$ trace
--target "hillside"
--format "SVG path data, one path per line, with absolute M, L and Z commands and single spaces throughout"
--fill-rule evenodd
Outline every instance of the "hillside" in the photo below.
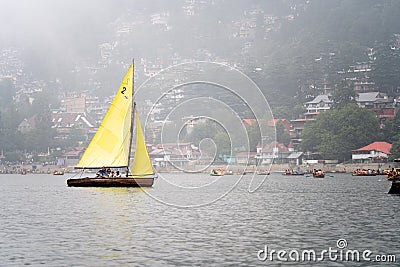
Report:
M 293 102 L 293 96 L 303 91 L 320 86 L 322 82 L 332 87 L 342 78 L 337 72 L 348 68 L 356 63 L 370 61 L 367 53 L 373 51 L 375 59 L 372 77 L 382 91 L 395 92 L 399 83 L 397 72 L 399 65 L 397 27 L 400 21 L 400 2 L 393 0 L 376 1 L 368 0 L 349 0 L 311 1 L 278 0 L 270 1 L 252 0 L 233 3 L 225 0 L 205 1 L 133 1 L 87 1 L 79 5 L 66 1 L 56 5 L 47 0 L 41 0 L 33 4 L 25 0 L 29 13 L 24 9 L 12 16 L 2 12 L 8 23 L 1 26 L 4 31 L 2 37 L 3 45 L 16 45 L 20 47 L 22 60 L 26 73 L 32 73 L 34 79 L 59 80 L 65 91 L 91 89 L 95 94 L 108 95 L 116 85 L 111 82 L 124 69 L 120 62 L 133 57 L 166 67 L 183 60 L 225 61 L 236 65 L 256 82 L 275 105 L 284 105 L 288 102 Z M 101 85 L 95 86 L 86 84 L 88 80 L 96 81 Z M 20 10 L 18 6 L 9 1 L 10 9 Z M 104 46 L 111 48 L 104 59 Z M 189 6 L 193 14 L 187 15 Z M 254 72 L 255 67 L 261 71 Z

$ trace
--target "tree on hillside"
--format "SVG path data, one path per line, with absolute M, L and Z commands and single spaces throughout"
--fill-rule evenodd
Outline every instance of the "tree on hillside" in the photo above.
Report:
M 400 134 L 396 136 L 393 139 L 392 147 L 390 151 L 391 155 L 390 156 L 391 159 L 395 159 L 400 158 Z
M 251 126 L 247 125 L 246 126 L 246 131 L 248 135 L 249 145 L 250 152 L 251 151 L 256 151 L 257 144 L 258 145 L 261 141 L 261 136 L 260 129 L 259 125 L 255 124 Z
M 279 121 L 276 125 L 276 136 L 277 142 L 284 144 L 286 147 L 290 142 L 290 136 L 286 129 L 285 129 L 284 125 L 282 121 Z
M 342 108 L 349 104 L 354 103 L 356 103 L 356 94 L 353 88 L 350 87 L 346 81 L 343 81 L 337 85 L 334 91 L 334 92 L 330 98 L 333 102 L 333 108 Z
M 378 89 L 382 92 L 385 92 L 391 95 L 399 92 L 400 88 L 400 47 L 398 47 L 397 40 L 392 39 L 379 45 L 375 54 L 375 59 L 372 68 L 371 76 L 374 80 Z
M 379 139 L 380 138 L 379 127 L 379 122 L 374 113 L 365 109 L 359 107 L 353 104 L 349 104 L 341 109 L 330 110 L 320 114 L 314 122 L 306 124 L 305 128 L 302 134 L 302 141 L 301 146 L 304 151 L 320 152 L 325 159 L 331 159 L 346 160 L 350 159 L 352 150 L 359 148 Z
M 31 151 L 35 151 L 39 152 L 43 151 L 47 151 L 47 148 L 54 145 L 54 136 L 56 135 L 56 131 L 52 127 L 51 115 L 50 106 L 51 97 L 48 97 L 47 93 L 40 93 L 36 95 L 31 107 L 29 115 L 33 117 L 35 122 L 34 129 L 27 133 L 23 133 L 23 139 L 25 148 Z
M 3 108 L 8 106 L 13 100 L 14 95 L 15 97 L 15 87 L 12 83 L 12 80 L 10 79 L 1 79 L 0 82 L 0 108 Z
M 400 112 L 396 112 L 396 114 L 393 120 L 389 120 L 385 121 L 383 131 L 382 129 L 384 139 L 386 142 L 393 143 L 396 137 L 399 136 L 400 136 Z

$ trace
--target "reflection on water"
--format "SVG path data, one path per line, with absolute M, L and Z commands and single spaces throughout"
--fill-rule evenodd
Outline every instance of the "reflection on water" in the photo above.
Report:
M 64 177 L 45 175 L 0 175 L 0 199 L 2 214 L 0 218 L 0 266 L 38 265 L 43 264 L 53 266 L 162 266 L 279 265 L 279 262 L 260 262 L 257 258 L 257 251 L 267 245 L 272 249 L 327 249 L 335 246 L 338 238 L 345 238 L 352 249 L 368 249 L 376 253 L 396 254 L 400 259 L 398 206 L 400 198 L 387 194 L 390 184 L 382 177 L 354 177 L 338 173 L 334 178 L 319 179 L 270 175 L 261 189 L 251 194 L 247 191 L 250 177 L 246 177 L 226 196 L 210 205 L 194 208 L 177 208 L 155 200 L 151 196 L 182 203 L 212 200 L 231 187 L 233 176 L 225 176 L 214 183 L 215 187 L 202 187 L 197 190 L 176 190 L 162 179 L 156 181 L 154 188 L 67 188 Z M 168 174 L 168 180 L 177 184 L 198 185 L 202 179 L 209 179 L 209 175 L 193 174 Z M 342 262 L 326 263 L 321 265 L 346 265 Z M 348 265 L 358 265 L 353 262 Z

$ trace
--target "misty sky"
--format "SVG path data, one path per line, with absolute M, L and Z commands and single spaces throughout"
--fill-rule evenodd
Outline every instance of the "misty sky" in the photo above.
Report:
M 108 5 L 109 1 L 100 1 L 88 0 L 84 1 L 72 0 L 63 0 L 59 1 L 55 0 L 0 0 L 1 6 L 0 16 L 1 38 L 3 44 L 21 45 L 25 47 L 41 45 L 39 46 L 45 49 L 59 47 L 63 49 L 67 48 L 74 42 L 84 42 L 92 37 L 92 33 L 98 32 L 97 25 L 102 26 L 99 22 L 104 20 L 107 15 Z

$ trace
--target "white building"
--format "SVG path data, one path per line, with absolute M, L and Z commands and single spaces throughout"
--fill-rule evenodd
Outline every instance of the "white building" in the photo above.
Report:
M 306 106 L 307 113 L 318 113 L 323 112 L 330 109 L 332 107 L 333 101 L 329 99 L 329 95 L 319 95 L 316 97 L 311 101 L 305 103 L 305 108 Z
M 353 151 L 352 156 L 352 160 L 356 162 L 372 162 L 380 160 L 387 160 L 387 159 L 390 154 L 390 150 L 392 146 L 390 143 L 384 142 L 374 142 L 366 146 Z

